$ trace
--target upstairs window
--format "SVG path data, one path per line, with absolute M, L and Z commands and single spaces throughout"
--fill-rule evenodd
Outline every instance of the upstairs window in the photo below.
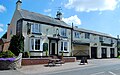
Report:
M 99 41 L 103 41 L 103 37 L 101 35 L 99 38 Z
M 16 34 L 22 34 L 22 20 L 18 20 L 20 21 L 17 21 L 16 30 Z
M 34 33 L 41 33 L 41 28 L 40 24 L 35 23 L 31 25 L 31 32 Z
M 75 31 L 74 34 L 75 39 L 76 38 L 80 38 L 80 32 Z
M 90 39 L 90 34 L 89 33 L 85 33 L 85 39 Z
M 67 29 L 63 28 L 61 30 L 61 36 L 66 37 L 67 35 Z

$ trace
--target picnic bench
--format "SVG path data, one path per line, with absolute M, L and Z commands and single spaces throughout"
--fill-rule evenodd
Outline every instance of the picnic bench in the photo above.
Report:
M 56 66 L 56 64 L 60 64 L 61 65 L 65 63 L 64 61 L 57 56 L 51 56 L 51 58 L 49 60 L 48 65 Z

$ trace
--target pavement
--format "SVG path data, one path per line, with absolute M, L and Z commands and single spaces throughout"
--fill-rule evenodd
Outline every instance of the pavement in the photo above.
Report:
M 48 74 L 46 73 L 50 74 L 48 73 L 53 72 L 59 71 L 72 69 L 77 68 L 81 68 L 86 66 L 90 66 L 93 64 L 81 65 L 80 66 L 80 61 L 75 61 L 77 62 L 72 62 L 63 64 L 61 65 L 57 64 L 56 66 L 47 66 L 47 64 L 41 65 L 35 65 L 27 66 L 23 66 L 21 70 L 20 68 L 19 71 L 25 74 L 32 74 L 30 75 L 35 74 L 39 74 L 37 73 L 42 74 Z
M 101 65 L 107 65 L 105 64 L 109 65 L 113 64 L 120 63 L 120 59 L 89 59 L 88 62 L 88 64 L 84 65 L 80 65 L 80 60 L 75 61 L 77 62 L 66 63 L 61 66 L 60 65 L 51 67 L 48 66 L 46 67 L 47 64 L 41 65 L 36 65 L 24 66 L 20 69 L 18 70 L 21 72 L 25 74 L 32 74 L 30 75 L 35 74 L 39 74 L 37 73 L 42 74 L 49 74 L 51 72 L 55 72 L 64 70 L 68 70 L 78 68 L 82 68 L 94 66 Z
M 9 75 L 7 74 L 12 75 L 17 75 L 15 74 L 20 75 L 42 75 L 46 74 L 44 75 L 56 72 L 65 71 L 69 71 L 70 70 L 79 68 L 80 69 L 88 68 L 97 66 L 100 65 L 98 66 L 103 66 L 107 64 L 107 65 L 118 64 L 120 63 L 120 59 L 115 58 L 113 59 L 90 59 L 88 60 L 88 64 L 84 65 L 80 65 L 80 60 L 78 60 L 75 62 L 66 63 L 62 65 L 52 66 L 51 67 L 49 66 L 46 65 L 48 64 L 36 65 L 22 66 L 22 68 L 17 70 L 12 70 L 0 71 L 0 75 Z

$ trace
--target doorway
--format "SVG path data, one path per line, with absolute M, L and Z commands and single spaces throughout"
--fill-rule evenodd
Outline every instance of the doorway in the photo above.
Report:
M 114 58 L 114 48 L 110 48 L 110 57 L 113 58 Z
M 91 47 L 91 58 L 97 58 L 97 47 Z
M 107 58 L 107 48 L 102 48 L 102 58 Z
M 52 43 L 51 46 L 51 55 L 55 55 L 55 43 Z

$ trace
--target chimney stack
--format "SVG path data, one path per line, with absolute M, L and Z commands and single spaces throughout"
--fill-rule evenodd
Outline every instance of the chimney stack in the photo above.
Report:
M 21 5 L 22 1 L 20 0 L 18 0 L 16 3 L 16 10 L 20 10 L 21 9 Z

